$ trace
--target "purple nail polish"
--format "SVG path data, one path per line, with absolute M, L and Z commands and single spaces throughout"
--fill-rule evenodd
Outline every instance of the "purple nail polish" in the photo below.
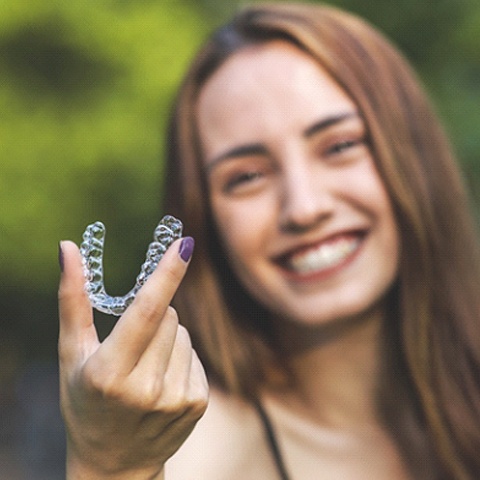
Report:
M 63 273 L 64 269 L 64 261 L 63 252 L 60 241 L 59 243 L 58 250 L 58 260 L 61 272 Z
M 194 247 L 194 239 L 191 237 L 185 237 L 182 241 L 179 248 L 179 254 L 183 261 L 188 262 L 190 259 L 192 255 Z

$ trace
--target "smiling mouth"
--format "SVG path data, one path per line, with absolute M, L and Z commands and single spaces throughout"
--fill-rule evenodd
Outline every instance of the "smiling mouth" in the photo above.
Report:
M 326 272 L 342 265 L 354 257 L 362 242 L 364 234 L 356 233 L 349 233 L 336 236 L 327 241 L 294 252 L 283 257 L 280 262 L 282 266 L 292 273 L 299 275 L 305 275 Z

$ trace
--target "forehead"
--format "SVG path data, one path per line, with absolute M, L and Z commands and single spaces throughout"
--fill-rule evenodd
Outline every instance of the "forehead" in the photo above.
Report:
M 247 47 L 231 56 L 207 81 L 199 95 L 197 109 L 197 120 L 201 140 L 207 143 L 217 142 L 262 140 L 254 137 L 267 136 L 271 134 L 291 133 L 295 130 L 302 130 L 323 117 L 337 114 L 341 111 L 357 109 L 354 102 L 328 73 L 325 69 L 307 54 L 295 46 L 284 41 L 274 41 L 269 43 Z

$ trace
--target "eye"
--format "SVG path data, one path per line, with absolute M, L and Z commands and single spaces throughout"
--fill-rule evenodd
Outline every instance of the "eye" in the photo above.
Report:
M 348 139 L 336 142 L 331 146 L 327 148 L 326 153 L 327 156 L 333 156 L 342 154 L 347 152 L 351 150 L 356 147 L 364 144 L 364 138 L 355 139 L 351 138 L 353 139 Z
M 223 189 L 224 193 L 240 192 L 245 189 L 245 190 L 251 186 L 257 181 L 264 177 L 264 173 L 259 170 L 252 170 L 238 173 L 231 176 L 226 182 Z

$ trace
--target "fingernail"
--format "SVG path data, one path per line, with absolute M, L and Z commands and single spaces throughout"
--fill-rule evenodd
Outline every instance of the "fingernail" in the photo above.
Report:
M 190 259 L 192 255 L 195 243 L 193 238 L 191 237 L 185 237 L 182 241 L 179 248 L 179 254 L 183 261 L 188 262 Z
M 58 260 L 61 272 L 63 273 L 64 269 L 64 262 L 63 251 L 61 246 L 61 242 L 59 242 L 58 251 Z

